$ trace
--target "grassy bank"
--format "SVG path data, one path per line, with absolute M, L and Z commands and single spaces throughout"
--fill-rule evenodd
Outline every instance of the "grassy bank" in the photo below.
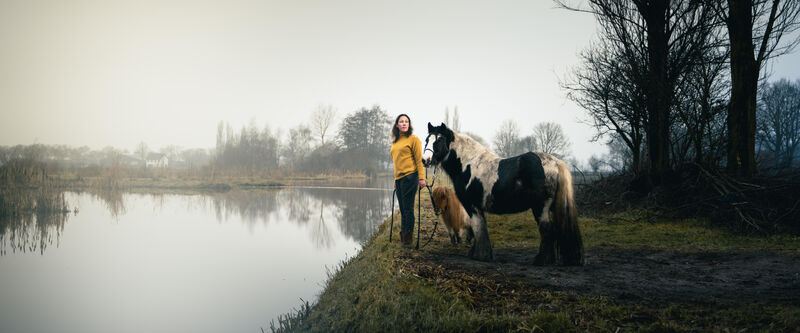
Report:
M 618 293 L 613 286 L 606 289 L 555 287 L 515 275 L 519 271 L 548 272 L 541 280 L 561 274 L 591 275 L 594 270 L 605 268 L 614 273 L 615 265 L 602 264 L 602 254 L 613 253 L 623 259 L 641 257 L 669 257 L 655 266 L 654 276 L 659 276 L 658 267 L 668 267 L 680 273 L 683 258 L 710 256 L 718 259 L 700 259 L 701 264 L 715 265 L 713 260 L 724 261 L 727 254 L 740 257 L 755 253 L 760 258 L 780 258 L 774 265 L 794 266 L 800 256 L 800 238 L 782 235 L 764 236 L 746 236 L 719 229 L 697 220 L 626 222 L 634 217 L 622 215 L 581 219 L 587 255 L 594 261 L 581 268 L 542 268 L 508 259 L 514 253 L 535 253 L 539 235 L 529 213 L 503 216 L 489 216 L 489 228 L 496 253 L 504 253 L 506 258 L 494 263 L 456 264 L 466 253 L 467 245 L 451 246 L 441 229 L 430 245 L 419 251 L 401 249 L 397 238 L 390 244 L 388 219 L 357 256 L 346 261 L 332 273 L 326 287 L 315 305 L 306 304 L 274 324 L 273 331 L 306 331 L 317 332 L 340 331 L 382 332 L 405 331 L 491 332 L 495 331 L 544 332 L 579 331 L 796 331 L 800 324 L 800 296 L 785 295 L 772 299 L 749 299 L 726 294 L 728 289 L 722 288 L 722 296 L 687 297 L 631 292 Z M 800 286 L 800 278 L 789 276 L 788 285 Z M 740 286 L 744 291 L 753 283 L 748 280 Z M 697 281 L 685 281 L 688 287 Z M 700 266 L 686 269 L 705 269 Z

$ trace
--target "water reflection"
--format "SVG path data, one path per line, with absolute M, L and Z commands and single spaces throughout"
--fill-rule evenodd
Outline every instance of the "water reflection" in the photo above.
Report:
M 123 197 L 124 192 L 117 190 L 105 190 L 101 191 L 91 191 L 87 192 L 90 196 L 97 200 L 99 200 L 103 202 L 111 216 L 116 219 L 121 215 L 125 214 L 126 210 L 125 203 Z
M 326 224 L 324 215 L 325 209 L 325 204 L 320 200 L 319 207 L 319 216 L 312 221 L 312 227 L 309 229 L 311 233 L 311 239 L 313 244 L 318 248 L 322 248 L 327 249 L 331 247 L 333 243 L 332 233 L 328 225 Z
M 256 225 L 287 221 L 300 226 L 306 226 L 313 245 L 320 250 L 334 246 L 333 230 L 337 230 L 349 239 L 364 243 L 376 230 L 380 223 L 389 213 L 391 192 L 385 189 L 367 188 L 356 189 L 315 187 L 296 187 L 281 189 L 252 191 L 236 190 L 227 192 L 189 195 L 177 195 L 158 193 L 144 194 L 152 199 L 154 214 L 163 208 L 167 200 L 186 200 L 186 210 L 211 209 L 218 222 L 225 222 L 232 219 L 246 224 L 251 231 Z M 58 241 L 70 214 L 31 211 L 24 214 L 0 217 L 0 255 L 16 252 L 38 252 L 42 255 L 47 247 Z M 115 220 L 127 213 L 126 204 L 127 197 L 134 194 L 117 191 L 91 191 L 74 195 L 86 195 L 103 204 L 111 217 Z M 81 207 L 75 207 L 76 215 Z
M 35 252 L 43 254 L 48 247 L 54 243 L 58 246 L 63 231 L 71 213 L 78 214 L 80 209 L 75 206 L 73 211 L 65 199 L 66 193 L 60 190 L 50 188 L 42 190 L 17 190 L 5 193 L 0 199 L 4 204 L 14 207 L 31 207 L 22 209 L 14 209 L 10 214 L 0 214 L 0 256 L 18 252 L 22 253 Z M 113 219 L 125 214 L 124 192 L 119 191 L 88 191 L 87 194 L 96 200 L 102 201 Z
M 233 215 L 248 223 L 261 223 L 268 224 L 276 220 L 285 218 L 292 223 L 309 226 L 310 237 L 317 248 L 327 248 L 331 246 L 331 228 L 335 227 L 348 238 L 361 242 L 366 241 L 377 229 L 380 223 L 389 213 L 390 208 L 391 192 L 383 189 L 304 188 L 288 188 L 286 189 L 253 192 L 249 191 L 235 191 L 208 195 L 204 198 L 210 201 L 218 221 L 223 222 Z M 201 205 L 207 205 L 207 203 L 197 203 Z
M 48 246 L 59 242 L 70 212 L 63 192 L 48 189 L 32 190 L 18 190 L 12 191 L 4 191 L 0 197 L 0 203 L 4 208 L 0 213 L 0 255 L 19 252 L 23 253 L 34 252 L 44 253 Z
M 59 213 L 53 214 L 42 212 L 31 212 L 15 216 L 0 217 L 0 255 L 6 255 L 10 253 L 23 252 L 38 252 L 42 255 L 46 249 L 55 242 L 57 246 L 66 223 L 70 214 L 66 213 Z
M 0 289 L 0 332 L 256 332 L 303 299 L 312 300 L 318 295 L 327 276 L 328 269 L 358 250 L 359 243 L 368 239 L 389 211 L 391 191 L 380 189 L 287 188 L 267 191 L 232 191 L 225 193 L 162 194 L 106 192 L 68 192 L 65 199 L 80 210 L 77 215 L 29 215 L 0 220 L 0 234 L 6 254 L 0 258 L 0 279 L 5 287 Z

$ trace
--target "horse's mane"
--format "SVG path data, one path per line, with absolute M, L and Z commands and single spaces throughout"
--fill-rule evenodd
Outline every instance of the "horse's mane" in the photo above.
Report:
M 468 135 L 458 133 L 454 131 L 453 132 L 455 138 L 454 142 L 455 146 L 453 148 L 457 150 L 462 158 L 472 156 L 481 159 L 489 160 L 495 158 L 499 159 L 499 156 L 487 147 L 484 146 Z
M 480 144 L 469 136 L 453 132 L 455 137 L 454 141 L 451 145 L 451 149 L 455 150 L 462 161 L 464 167 L 471 165 L 472 176 L 481 178 L 485 184 L 493 184 L 497 177 L 497 167 L 501 158 L 495 153 L 488 148 Z

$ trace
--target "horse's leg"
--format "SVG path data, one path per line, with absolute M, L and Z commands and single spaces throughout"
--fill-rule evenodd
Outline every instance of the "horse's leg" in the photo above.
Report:
M 546 200 L 542 209 L 539 213 L 534 208 L 533 213 L 535 218 L 538 223 L 540 235 L 540 244 L 539 251 L 534 260 L 534 265 L 540 266 L 545 265 L 553 265 L 556 261 L 555 240 L 554 233 L 557 231 L 550 219 L 550 207 L 553 202 L 553 198 Z
M 468 256 L 473 259 L 484 261 L 494 261 L 492 245 L 488 233 L 488 229 L 485 216 L 483 212 L 475 212 L 471 218 L 471 223 L 475 238 L 474 242 L 468 253 Z

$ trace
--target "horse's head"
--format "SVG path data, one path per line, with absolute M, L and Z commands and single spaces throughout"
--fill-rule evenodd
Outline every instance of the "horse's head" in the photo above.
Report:
M 431 166 L 435 166 L 442 162 L 450 152 L 450 146 L 455 139 L 455 135 L 453 131 L 446 127 L 447 126 L 443 123 L 439 126 L 434 126 L 430 123 L 428 123 L 428 135 L 425 141 L 426 150 L 423 154 L 423 160 L 426 165 Z M 431 148 L 428 148 L 429 140 L 433 137 L 433 142 Z

